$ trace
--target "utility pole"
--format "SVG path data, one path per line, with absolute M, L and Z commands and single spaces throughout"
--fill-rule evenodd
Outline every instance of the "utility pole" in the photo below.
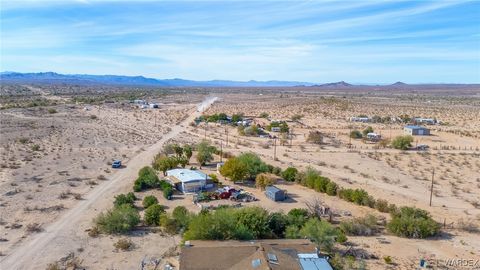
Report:
M 274 160 L 277 160 L 276 155 L 276 139 L 277 139 L 275 135 L 274 140 Z
M 205 122 L 204 136 L 204 139 L 206 139 L 207 129 L 208 122 Z
M 228 146 L 228 129 L 229 128 L 225 127 L 226 141 L 226 146 Z
M 222 164 L 223 160 L 223 140 L 220 140 L 220 161 Z
M 432 197 L 433 193 L 434 181 L 434 168 L 432 171 L 432 181 L 431 186 L 430 201 L 429 206 L 432 206 Z
M 349 134 L 348 135 L 349 139 L 349 143 L 348 147 L 351 148 L 352 144 L 351 146 L 351 134 L 352 130 L 351 132 L 351 127 L 349 127 Z
M 293 134 L 291 130 L 290 131 L 290 147 L 292 147 Z

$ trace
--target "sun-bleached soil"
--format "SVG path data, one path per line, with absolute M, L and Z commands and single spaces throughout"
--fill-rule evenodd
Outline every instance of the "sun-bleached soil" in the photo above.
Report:
M 88 236 L 93 217 L 110 208 L 115 194 L 129 192 L 139 168 L 149 164 L 165 143 L 196 143 L 205 138 L 224 151 L 235 155 L 248 151 L 255 152 L 267 162 L 284 169 L 291 165 L 301 169 L 314 167 L 343 187 L 363 188 L 376 198 L 385 199 L 399 206 L 415 206 L 428 210 L 436 221 L 446 224 L 442 234 L 434 239 L 415 240 L 396 237 L 385 232 L 372 237 L 349 237 L 352 248 L 369 256 L 366 262 L 370 269 L 414 269 L 422 257 L 436 262 L 454 258 L 475 259 L 480 253 L 480 234 L 465 231 L 458 226 L 460 220 L 466 220 L 479 225 L 480 218 L 480 98 L 468 98 L 442 93 L 418 95 L 410 93 L 335 93 L 292 93 L 293 90 L 266 93 L 214 89 L 215 95 L 221 97 L 205 113 L 242 113 L 261 125 L 269 124 L 269 120 L 258 116 L 266 112 L 270 119 L 287 120 L 294 136 L 283 145 L 277 140 L 275 161 L 273 139 L 240 136 L 236 127 L 210 123 L 207 127 L 190 125 L 198 114 L 197 106 L 206 96 L 197 94 L 169 95 L 158 101 L 161 109 L 137 109 L 132 104 L 106 103 L 95 105 L 61 103 L 52 107 L 58 112 L 50 114 L 45 107 L 7 109 L 0 111 L 1 128 L 0 237 L 1 266 L 22 266 L 17 269 L 44 269 L 47 264 L 56 261 L 73 252 L 87 269 L 135 269 L 145 260 L 153 270 L 152 259 L 161 259 L 161 266 L 168 262 L 177 266 L 176 249 L 182 238 L 163 234 L 157 230 L 141 227 L 126 236 L 101 235 L 95 238 Z M 387 139 L 403 133 L 403 124 L 351 123 L 347 118 L 362 115 L 397 116 L 404 114 L 441 120 L 444 124 L 431 126 L 432 136 L 415 136 L 415 144 L 428 144 L 430 149 L 424 152 L 378 148 L 374 144 L 348 138 L 352 129 L 364 130 L 368 125 Z M 262 206 L 269 210 L 288 212 L 291 208 L 305 207 L 305 202 L 317 197 L 334 210 L 337 221 L 371 213 L 388 219 L 389 215 L 317 192 L 293 183 L 279 183 L 278 188 L 287 189 L 290 199 L 280 204 L 267 199 L 261 190 L 248 186 L 238 186 L 254 194 L 260 200 L 243 204 Z M 155 195 L 168 211 L 179 205 L 185 206 L 196 213 L 201 209 L 193 204 L 191 195 L 176 194 L 171 201 L 164 199 L 159 189 L 136 193 L 139 199 L 136 203 L 141 210 L 141 199 L 150 194 Z M 128 238 L 135 244 L 131 251 L 116 251 L 112 244 L 122 238 Z M 309 131 L 319 131 L 326 135 L 324 144 L 319 145 L 306 142 Z M 114 159 L 121 159 L 127 167 L 119 170 L 111 169 L 109 163 Z M 201 169 L 214 174 L 220 157 L 216 156 L 212 164 Z M 434 189 L 431 207 L 429 201 L 432 173 L 434 169 Z M 27 232 L 34 222 L 40 224 L 42 230 Z M 388 266 L 382 259 L 390 255 L 396 264 Z M 192 157 L 189 166 L 200 167 Z M 218 175 L 223 184 L 234 184 Z M 36 91 L 45 98 L 52 94 Z M 295 115 L 301 115 L 300 120 L 290 120 Z M 229 203 L 218 201 L 211 204 Z

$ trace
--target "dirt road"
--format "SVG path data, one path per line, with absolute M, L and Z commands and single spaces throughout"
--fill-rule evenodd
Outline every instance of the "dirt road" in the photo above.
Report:
M 1 258 L 0 265 L 0 269 L 9 269 L 13 270 L 22 269 L 44 269 L 40 266 L 54 261 L 65 255 L 67 252 L 74 251 L 82 245 L 88 244 L 88 235 L 83 231 L 91 225 L 92 218 L 99 212 L 111 207 L 111 202 L 115 194 L 131 185 L 141 167 L 149 164 L 153 158 L 162 148 L 165 142 L 181 133 L 190 122 L 213 103 L 218 99 L 215 97 L 209 97 L 199 104 L 197 108 L 192 110 L 192 114 L 176 126 L 171 127 L 171 131 L 166 134 L 156 143 L 134 157 L 128 163 L 126 168 L 119 170 L 112 176 L 110 180 L 105 182 L 94 189 L 81 201 L 58 219 L 46 227 L 43 232 L 31 236 L 27 242 L 20 243 L 13 249 L 11 253 Z

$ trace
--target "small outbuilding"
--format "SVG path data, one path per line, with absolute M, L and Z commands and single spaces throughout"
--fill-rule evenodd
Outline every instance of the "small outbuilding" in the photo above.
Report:
M 281 201 L 285 200 L 285 192 L 282 190 L 274 186 L 267 186 L 266 188 L 265 195 L 269 198 L 274 201 Z
M 367 139 L 370 141 L 377 142 L 375 141 L 380 141 L 381 139 L 381 135 L 376 133 L 370 132 L 372 133 L 367 133 Z
M 197 170 L 181 169 L 173 169 L 167 171 L 167 175 L 170 179 L 170 180 L 175 186 L 178 190 L 184 193 L 193 193 L 198 192 L 207 188 L 207 181 L 212 179 L 209 176 L 202 172 Z
M 420 126 L 409 125 L 404 127 L 404 132 L 405 134 L 414 136 L 416 135 L 423 136 L 430 135 L 430 131 L 428 128 Z

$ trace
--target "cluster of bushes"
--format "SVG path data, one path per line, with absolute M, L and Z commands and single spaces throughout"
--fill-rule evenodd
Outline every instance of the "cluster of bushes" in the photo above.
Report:
M 407 150 L 410 146 L 411 148 L 411 144 L 413 141 L 414 140 L 412 136 L 408 135 L 401 136 L 395 137 L 392 141 L 391 144 L 393 148 L 403 150 Z
M 96 226 L 92 229 L 93 233 L 89 234 L 93 236 L 101 232 L 111 234 L 118 234 L 125 233 L 133 229 L 141 220 L 139 212 L 134 205 L 136 198 L 134 194 L 130 192 L 131 193 L 116 195 L 113 208 L 104 213 L 100 213 L 95 219 L 94 222 Z M 165 214 L 165 207 L 158 204 L 158 200 L 155 196 L 149 195 L 144 198 L 142 204 L 145 209 L 144 218 L 145 225 L 159 225 L 161 215 Z
M 135 227 L 140 221 L 140 216 L 138 210 L 129 204 L 121 204 L 123 205 L 116 206 L 112 209 L 104 213 L 100 213 L 95 220 L 95 223 L 99 231 L 110 234 L 125 233 L 129 231 Z
M 237 128 L 239 135 L 244 136 L 257 136 L 265 133 L 260 129 L 258 125 L 254 124 L 248 127 L 240 126 Z
M 327 193 L 328 195 L 333 196 L 337 195 L 338 185 L 327 177 L 321 176 L 320 172 L 310 167 L 303 172 L 297 172 L 295 176 L 295 181 L 300 184 L 315 190 L 315 191 L 323 193 Z
M 197 154 L 196 157 L 197 160 L 200 165 L 200 167 L 206 165 L 206 163 L 211 162 L 213 159 L 213 154 L 218 153 L 220 152 L 206 140 L 202 140 L 201 142 L 196 145 Z
M 392 219 L 387 225 L 388 231 L 396 235 L 401 237 L 414 238 L 424 238 L 437 235 L 440 230 L 440 226 L 437 222 L 433 220 L 428 212 L 424 210 L 412 207 L 401 207 L 400 209 L 391 212 Z
M 281 133 L 287 133 L 289 132 L 289 128 L 288 124 L 284 121 L 274 121 L 267 125 L 266 128 L 269 131 L 271 131 L 273 127 L 279 127 Z
M 220 172 L 223 176 L 228 177 L 233 181 L 254 180 L 258 174 L 263 173 L 270 172 L 271 168 L 273 170 L 274 167 L 270 167 L 264 162 L 254 153 L 243 153 L 238 156 L 228 159 L 222 167 L 221 166 Z
M 116 207 L 120 206 L 124 204 L 125 204 L 129 205 L 133 207 L 134 206 L 134 202 L 136 199 L 136 197 L 133 192 L 130 192 L 126 194 L 120 194 L 116 196 L 115 195 L 114 206 Z
M 170 199 L 173 194 L 173 187 L 169 183 L 164 180 L 160 180 L 157 175 L 155 171 L 152 167 L 146 166 L 139 171 L 139 177 L 135 180 L 133 188 L 134 192 L 139 192 L 148 189 L 154 188 L 158 188 L 163 191 L 163 195 L 166 199 Z
M 203 115 L 197 118 L 196 121 L 197 122 L 213 122 L 224 121 L 228 121 L 228 115 L 224 113 L 219 113 L 217 114 L 207 115 Z M 231 121 L 235 126 L 236 124 L 236 123 L 243 120 L 243 114 L 233 114 L 231 117 Z
M 370 214 L 363 217 L 356 218 L 346 221 L 342 221 L 339 226 L 342 231 L 348 235 L 363 236 L 371 236 L 379 231 L 378 220 L 376 216 Z
M 356 130 L 352 130 L 350 133 L 350 137 L 354 139 L 360 139 L 366 137 L 368 133 L 373 133 L 374 131 L 374 129 L 370 126 L 369 126 L 362 131 Z
M 345 236 L 341 231 L 325 221 L 321 221 L 314 217 L 309 216 L 308 211 L 304 209 L 292 209 L 287 215 L 279 212 L 270 213 L 265 209 L 258 207 L 247 207 L 245 208 L 223 208 L 213 211 L 203 211 L 197 215 L 190 215 L 188 224 L 185 231 L 184 236 L 184 240 L 244 240 L 274 238 L 308 238 L 315 242 L 322 250 L 330 251 L 336 241 L 346 241 Z
M 324 136 L 320 131 L 310 131 L 309 133 L 306 141 L 311 143 L 318 144 L 323 144 L 323 140 Z
M 342 199 L 347 201 L 352 202 L 358 205 L 367 206 L 373 208 L 374 208 L 375 204 L 375 199 L 371 196 L 368 193 L 368 192 L 362 189 L 357 189 L 343 188 L 338 191 L 338 196 Z
M 159 187 L 160 183 L 160 181 L 155 171 L 152 167 L 148 166 L 146 166 L 141 169 L 140 170 L 138 174 L 138 178 L 135 180 L 133 188 L 135 192 L 139 192 L 150 188 L 155 188 Z
M 162 153 L 157 154 L 154 158 L 152 165 L 153 168 L 158 171 L 162 171 L 165 175 L 167 170 L 173 169 L 180 165 L 183 169 L 188 164 L 193 154 L 193 150 L 192 146 L 188 145 L 181 146 L 177 144 L 167 144 L 164 148 Z
M 244 153 L 240 155 L 229 159 L 220 170 L 221 175 L 229 178 L 234 181 L 249 180 L 256 179 L 256 185 L 262 189 L 269 185 L 273 184 L 273 180 L 264 173 L 275 171 L 276 175 L 280 175 L 287 181 L 293 181 L 319 192 L 332 196 L 337 196 L 342 199 L 356 204 L 376 209 L 381 212 L 392 214 L 392 220 L 389 224 L 389 230 L 397 235 L 405 237 L 426 237 L 434 235 L 438 233 L 438 226 L 436 222 L 428 216 L 428 212 L 415 208 L 402 207 L 399 211 L 395 204 L 390 204 L 385 200 L 379 199 L 377 200 L 366 191 L 362 189 L 341 188 L 333 181 L 326 177 L 322 176 L 320 172 L 312 168 L 308 168 L 304 171 L 300 172 L 295 167 L 290 167 L 283 171 L 265 163 L 256 155 L 252 153 Z M 372 232 L 374 227 L 373 224 L 375 220 L 371 216 L 362 220 L 355 220 L 359 224 L 351 223 L 343 225 L 346 233 L 354 234 Z M 415 213 L 415 219 L 406 214 L 411 212 Z M 418 218 L 418 213 L 424 213 Z M 241 227 L 239 233 L 242 233 Z

